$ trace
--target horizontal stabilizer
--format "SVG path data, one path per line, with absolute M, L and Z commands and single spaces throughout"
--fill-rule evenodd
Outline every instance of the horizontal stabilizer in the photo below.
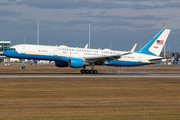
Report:
M 161 57 L 153 59 L 149 59 L 149 61 L 155 61 L 165 59 Z
M 152 63 L 165 62 L 166 60 L 166 59 L 162 57 L 158 57 L 154 59 L 150 59 L 148 60 Z

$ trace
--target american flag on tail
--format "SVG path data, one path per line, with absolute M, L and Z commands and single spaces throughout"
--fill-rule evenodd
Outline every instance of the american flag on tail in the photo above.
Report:
M 157 40 L 157 44 L 163 45 L 163 40 Z

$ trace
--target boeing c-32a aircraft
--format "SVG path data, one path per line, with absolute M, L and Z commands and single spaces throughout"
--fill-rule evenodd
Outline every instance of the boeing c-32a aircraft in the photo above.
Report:
M 80 73 L 86 73 L 95 74 L 98 72 L 94 68 L 95 65 L 119 66 L 128 66 L 126 67 L 134 66 L 138 66 L 151 64 L 158 63 L 162 62 L 164 58 L 160 57 L 159 56 L 164 46 L 170 31 L 169 29 L 162 29 L 156 36 L 139 51 L 138 52 L 134 52 L 136 45 L 132 48 L 132 50 L 128 52 L 124 51 L 117 51 L 106 49 L 102 50 L 98 49 L 88 49 L 87 46 L 84 48 L 80 48 L 68 47 L 63 45 L 59 46 L 52 46 L 36 45 L 32 45 L 24 44 L 12 46 L 10 50 L 5 51 L 3 54 L 8 57 L 14 58 L 25 59 L 46 60 L 55 61 L 55 65 L 58 67 L 66 67 L 70 66 L 72 68 L 83 68 Z M 85 69 L 86 67 L 87 66 L 91 66 L 92 69 L 90 70 Z M 26 68 L 23 64 L 22 69 Z

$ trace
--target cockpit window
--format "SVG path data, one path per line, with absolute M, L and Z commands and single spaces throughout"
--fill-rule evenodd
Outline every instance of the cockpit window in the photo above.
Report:
M 10 50 L 15 51 L 17 49 L 13 48 L 10 48 Z

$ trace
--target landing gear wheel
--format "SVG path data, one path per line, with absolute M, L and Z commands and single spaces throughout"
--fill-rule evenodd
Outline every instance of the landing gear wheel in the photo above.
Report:
M 85 70 L 85 73 L 88 74 L 90 72 L 87 70 Z
M 92 74 L 93 74 L 93 70 L 89 70 L 89 73 Z
M 26 66 L 22 66 L 22 69 L 26 69 Z
M 81 74 L 84 74 L 85 72 L 85 70 L 83 68 L 81 71 Z
M 99 72 L 97 70 L 93 70 L 93 73 L 96 74 Z

